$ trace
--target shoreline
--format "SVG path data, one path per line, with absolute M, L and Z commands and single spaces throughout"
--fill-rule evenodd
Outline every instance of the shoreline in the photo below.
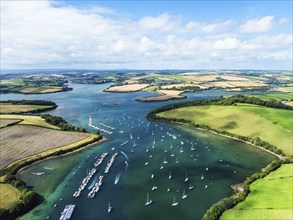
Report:
M 78 153 L 78 152 L 86 149 L 87 148 L 95 146 L 93 145 L 98 145 L 107 141 L 109 140 L 105 137 L 101 137 L 103 138 L 99 140 L 92 143 L 88 144 L 73 151 L 64 153 L 64 154 L 59 155 L 55 156 L 50 156 L 46 158 L 38 160 L 38 161 L 33 162 L 33 163 L 20 168 L 16 173 L 15 176 L 18 180 L 19 178 L 19 173 L 35 165 L 45 161 L 57 158 L 65 157 L 70 156 L 73 154 Z
M 221 134 L 214 131 L 209 130 L 202 128 L 196 127 L 187 123 L 182 122 L 170 121 L 173 123 L 183 125 L 194 128 L 194 129 L 203 131 L 220 136 L 232 139 L 248 144 L 258 148 L 277 157 L 278 159 L 283 160 L 284 160 L 284 157 L 273 152 L 269 150 L 256 145 L 250 142 L 242 140 L 238 138 L 227 135 Z

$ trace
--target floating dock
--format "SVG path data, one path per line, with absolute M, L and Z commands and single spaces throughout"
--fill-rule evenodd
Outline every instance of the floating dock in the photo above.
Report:
M 70 220 L 71 217 L 76 205 L 68 204 L 70 205 L 66 205 L 64 209 L 61 213 L 61 215 L 59 219 L 60 220 Z

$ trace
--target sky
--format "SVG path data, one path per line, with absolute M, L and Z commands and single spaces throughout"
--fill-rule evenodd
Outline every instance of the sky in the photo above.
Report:
M 292 24 L 292 1 L 262 1 L 222 1 L 218 0 L 210 1 L 124 1 L 120 0 L 112 1 L 71 1 L 27 0 L 18 1 L 14 0 L 1 0 L 1 69 L 52 69 L 56 68 L 69 69 L 212 69 L 259 69 L 292 70 L 292 45 L 293 41 Z

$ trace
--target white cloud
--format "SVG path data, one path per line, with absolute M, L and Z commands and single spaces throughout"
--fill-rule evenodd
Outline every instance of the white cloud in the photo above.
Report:
M 177 26 L 180 21 L 181 20 L 177 17 L 173 17 L 168 14 L 169 13 L 165 13 L 158 16 L 159 17 L 154 17 L 150 16 L 142 18 L 139 22 L 140 27 L 145 30 L 150 30 L 165 31 L 169 31 Z
M 225 67 L 236 68 L 238 64 L 245 68 L 247 63 L 258 64 L 262 61 L 276 66 L 279 65 L 278 59 L 290 65 L 292 58 L 292 35 L 279 33 L 263 35 L 259 33 L 254 35 L 241 35 L 231 29 L 237 21 L 231 19 L 222 21 L 201 23 L 194 21 L 187 21 L 183 23 L 180 15 L 172 15 L 168 13 L 164 13 L 156 17 L 148 16 L 141 19 L 137 19 L 106 8 L 92 7 L 78 8 L 57 2 L 59 7 L 55 7 L 56 2 L 44 1 L 1 1 L 1 68 L 95 68 L 99 69 L 106 68 L 185 68 L 198 68 Z M 271 26 L 273 15 L 253 21 L 260 26 L 267 26 L 264 30 Z M 280 19 L 281 24 L 286 22 Z M 251 20 L 246 23 L 251 25 Z
M 240 27 L 240 31 L 244 33 L 265 32 L 266 32 L 270 30 L 272 26 L 272 21 L 273 23 L 274 16 L 266 16 L 259 19 L 249 20 L 244 24 Z

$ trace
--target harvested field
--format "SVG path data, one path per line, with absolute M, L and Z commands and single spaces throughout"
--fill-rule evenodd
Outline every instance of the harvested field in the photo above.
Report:
M 5 103 L 0 103 L 0 113 L 10 113 L 14 112 L 15 113 L 22 112 L 26 112 L 34 110 L 50 108 L 53 106 L 43 105 L 24 105 Z
M 154 96 L 140 99 L 139 101 L 145 102 L 149 102 L 164 101 L 172 99 L 180 99 L 185 98 L 185 96 L 181 96 L 182 91 L 174 90 L 157 90 L 158 93 L 163 94 L 160 96 Z
M 53 129 L 60 130 L 60 128 L 56 126 L 50 124 L 45 121 L 45 119 L 44 119 L 39 116 L 33 116 L 15 115 L 0 115 L 0 119 L 6 119 L 23 120 L 18 124 L 25 125 L 34 125 L 42 127 L 49 128 Z
M 39 92 L 42 93 L 49 93 L 58 92 L 62 90 L 62 88 L 61 87 L 58 87 L 54 88 L 48 88 L 41 91 Z
M 201 87 L 199 88 L 204 89 L 208 88 L 199 84 L 185 83 L 181 83 L 179 84 L 173 84 L 161 86 L 162 89 L 169 89 L 174 87 L 177 88 L 190 86 L 193 87 Z
M 232 81 L 249 81 L 249 79 L 237 76 L 230 75 L 226 76 L 222 76 L 222 74 L 220 77 L 225 80 Z
M 252 81 L 237 81 L 239 82 L 235 81 L 236 82 L 232 81 L 234 82 L 230 82 L 228 83 L 236 87 L 259 87 L 268 86 L 265 84 L 260 82 Z
M 204 86 L 208 88 L 213 88 L 211 87 L 220 88 L 234 88 L 236 87 L 229 82 L 225 81 L 220 81 L 222 82 L 211 82 L 202 84 L 202 86 Z
M 107 88 L 105 91 L 110 92 L 131 92 L 140 91 L 140 90 L 145 88 L 149 86 L 149 84 L 128 84 L 130 85 L 115 86 Z
M 88 133 L 69 132 L 63 131 L 58 131 L 54 130 L 35 126 L 19 125 L 15 125 L 9 127 L 1 128 L 0 151 L 1 159 L 0 165 L 0 169 L 2 169 L 8 165 L 20 159 L 49 150 L 71 144 L 88 138 L 92 135 Z
M 186 79 L 191 80 L 195 82 L 207 82 L 217 80 L 217 77 L 219 76 L 215 75 L 203 75 L 199 76 L 182 76 Z
M 20 120 L 14 119 L 16 120 L 12 119 L 0 119 L 0 128 L 5 127 L 8 125 L 16 123 L 22 121 Z
M 19 91 L 22 93 L 31 93 L 38 89 L 38 87 L 30 87 L 32 88 L 26 88 Z

